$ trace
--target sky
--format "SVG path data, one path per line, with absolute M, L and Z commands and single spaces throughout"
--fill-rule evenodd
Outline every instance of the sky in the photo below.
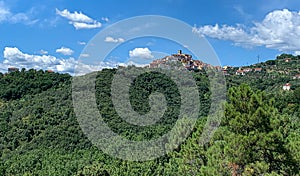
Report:
M 237 66 L 254 64 L 260 61 L 264 61 L 275 58 L 282 53 L 300 55 L 300 0 L 267 0 L 261 1 L 255 0 L 251 1 L 241 0 L 155 0 L 151 1 L 141 0 L 111 0 L 93 1 L 79 0 L 75 1 L 65 0 L 56 1 L 52 0 L 0 0 L 0 72 L 6 72 L 8 67 L 44 69 L 73 74 L 74 66 L 79 63 L 79 58 L 85 58 L 89 55 L 82 52 L 96 35 L 113 25 L 125 19 L 146 15 L 157 15 L 169 17 L 182 21 L 191 27 L 193 33 L 206 39 L 214 50 L 220 61 L 220 65 L 228 65 Z M 109 67 L 131 61 L 143 63 L 139 61 L 150 61 L 157 58 L 175 53 L 180 49 L 189 54 L 189 46 L 158 37 L 146 37 L 128 40 L 123 36 L 116 36 L 108 34 L 103 40 L 104 43 L 118 45 L 103 61 L 99 62 L 100 68 Z M 86 70 L 95 70 L 99 68 L 94 65 L 86 65 Z M 175 27 L 171 30 L 179 30 Z

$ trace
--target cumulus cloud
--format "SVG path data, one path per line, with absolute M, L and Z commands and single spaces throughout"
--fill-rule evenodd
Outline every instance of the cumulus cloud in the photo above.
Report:
M 35 23 L 39 20 L 33 20 L 29 17 L 30 13 L 17 13 L 15 14 L 11 12 L 11 11 L 3 1 L 0 1 L 0 23 L 4 22 L 11 23 L 22 23 L 28 25 L 30 25 Z
M 144 67 L 149 65 L 149 63 L 141 63 L 140 61 L 136 60 L 129 60 L 128 62 L 120 64 L 120 66 L 126 66 L 124 67 L 128 66 L 132 66 L 133 65 L 137 67 Z
M 86 15 L 81 12 L 76 12 L 78 11 L 73 12 L 73 13 L 66 9 L 65 9 L 61 11 L 57 9 L 56 10 L 56 14 L 60 15 L 60 16 L 65 18 L 69 20 L 69 23 L 73 25 L 75 28 L 76 29 L 87 29 L 98 28 L 102 26 L 103 25 L 99 22 Z
M 5 64 L 1 63 L 0 64 L 0 72 L 3 73 L 7 72 L 7 66 Z
M 39 53 L 43 55 L 48 54 L 48 51 L 42 50 L 40 50 Z
M 3 64 L 10 66 L 22 67 L 27 68 L 35 68 L 37 67 L 44 68 L 55 65 L 58 65 L 59 63 L 58 59 L 56 57 L 48 55 L 32 55 L 21 52 L 18 48 L 14 47 L 5 47 L 3 54 L 4 58 Z
M 24 53 L 17 48 L 15 47 L 5 47 L 3 54 L 4 58 L 3 64 L 1 65 L 7 69 L 9 67 L 13 67 L 31 69 L 31 68 L 38 69 L 48 70 L 49 69 L 60 72 L 68 73 L 72 74 L 74 66 L 76 62 L 73 58 L 65 59 L 59 59 L 54 56 L 48 55 L 35 55 Z
M 102 17 L 101 20 L 107 22 L 110 20 L 106 17 Z
M 95 65 L 90 65 L 86 64 L 83 62 L 77 62 L 76 69 L 76 75 L 81 75 L 95 71 L 97 71 L 101 70 L 105 68 L 117 68 L 115 67 L 123 65 L 123 66 L 127 65 L 119 62 L 113 61 L 100 61 L 100 62 L 93 64 Z
M 72 23 L 76 30 L 77 29 L 88 29 L 99 28 L 103 25 L 99 22 L 88 23 L 80 22 L 70 22 L 71 25 Z
M 4 60 L 0 65 L 0 72 L 6 72 L 8 67 L 24 68 L 29 69 L 33 68 L 38 70 L 42 69 L 43 70 L 52 70 L 56 72 L 68 73 L 72 75 L 81 75 L 95 71 L 98 71 L 104 68 L 114 68 L 118 66 L 125 66 L 132 65 L 141 66 L 145 66 L 146 64 L 139 63 L 139 59 L 137 63 L 133 60 L 130 60 L 126 63 L 122 63 L 114 61 L 101 61 L 92 65 L 90 64 L 86 64 L 77 60 L 72 57 L 68 58 L 58 58 L 54 56 L 43 54 L 42 55 L 30 54 L 25 53 L 16 47 L 5 47 L 3 54 Z M 145 58 L 153 58 L 145 53 L 139 55 Z M 135 48 L 138 50 L 133 50 L 135 54 L 133 55 L 138 58 L 139 53 L 135 52 L 141 49 Z M 83 53 L 80 57 L 89 57 L 89 55 Z
M 12 15 L 10 11 L 5 5 L 3 1 L 0 1 L 0 22 L 2 22 L 8 20 L 11 15 Z
M 147 48 L 136 48 L 134 49 L 130 51 L 129 50 L 129 55 L 131 59 L 148 59 L 146 60 L 152 59 L 155 57 L 153 56 L 151 51 Z
M 76 75 L 80 75 L 100 70 L 104 68 L 111 68 L 115 67 L 121 63 L 109 62 L 101 62 L 97 64 L 91 65 L 81 63 L 73 58 L 72 57 L 68 58 L 58 58 L 54 56 L 48 55 L 36 55 L 24 53 L 15 47 L 5 47 L 3 54 L 4 60 L 0 65 L 0 72 L 6 72 L 8 67 L 24 68 L 29 69 L 33 68 L 39 70 L 39 69 L 46 70 L 50 69 L 57 72 L 66 73 L 73 75 L 76 70 Z
M 81 12 L 79 12 L 79 13 L 75 11 L 76 12 L 72 13 L 66 9 L 65 9 L 62 11 L 61 11 L 57 9 L 56 8 L 56 13 L 59 15 L 68 19 L 71 21 L 83 22 L 90 23 L 88 22 L 93 22 L 94 20 L 89 17 Z
M 110 36 L 107 36 L 104 41 L 106 42 L 113 43 L 121 43 L 125 41 L 123 38 L 114 38 Z
M 81 55 L 80 53 L 80 57 L 85 58 L 89 57 L 90 55 L 86 53 L 82 53 Z
M 300 55 L 300 51 L 296 51 L 295 50 L 294 55 Z
M 62 48 L 56 49 L 56 52 L 64 55 L 72 55 L 74 51 L 69 48 L 64 47 L 60 47 Z
M 80 41 L 76 42 L 80 45 L 86 45 L 86 42 Z
M 221 25 L 221 26 L 217 24 L 213 26 L 211 25 L 202 26 L 193 28 L 193 32 L 197 33 L 201 35 L 222 40 L 228 40 L 234 42 L 234 44 L 246 47 L 264 46 L 267 48 L 276 49 L 280 51 L 287 51 L 300 52 L 300 12 L 292 11 L 285 9 L 282 10 L 277 10 L 273 11 L 266 15 L 264 19 L 260 22 L 254 22 L 252 27 L 249 27 L 238 24 L 234 26 L 225 25 Z

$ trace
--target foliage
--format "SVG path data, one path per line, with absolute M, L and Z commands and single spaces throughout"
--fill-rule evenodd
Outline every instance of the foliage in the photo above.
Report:
M 270 73 L 266 71 L 242 76 L 235 75 L 226 77 L 228 85 L 228 96 L 225 108 L 225 116 L 222 120 L 221 124 L 208 143 L 201 143 L 202 133 L 205 129 L 206 123 L 214 123 L 208 120 L 219 117 L 207 117 L 210 106 L 210 91 L 208 75 L 201 71 L 192 73 L 198 87 L 201 110 L 196 125 L 187 139 L 173 151 L 157 159 L 143 162 L 124 161 L 109 156 L 91 144 L 80 128 L 73 110 L 71 95 L 71 79 L 70 75 L 23 69 L 23 71 L 0 75 L 0 175 L 299 175 L 300 151 L 300 87 L 296 80 L 292 80 L 291 75 Z M 96 93 L 98 109 L 111 129 L 126 138 L 137 141 L 153 139 L 164 134 L 174 126 L 178 112 L 180 100 L 180 94 L 175 85 L 170 79 L 156 72 L 151 72 L 138 76 L 130 87 L 130 100 L 133 107 L 138 113 L 143 114 L 149 112 L 149 96 L 154 92 L 159 92 L 165 95 L 168 108 L 161 120 L 153 126 L 139 127 L 128 123 L 117 115 L 111 97 L 111 89 L 112 79 L 117 69 L 104 69 L 98 73 L 96 81 Z M 298 63 L 298 58 L 287 55 L 282 55 L 275 60 L 260 64 L 267 70 L 279 64 L 287 64 L 296 71 L 300 67 L 292 63 Z M 292 91 L 282 91 L 280 86 L 288 81 L 292 82 L 293 87 Z M 281 62 L 285 57 L 291 57 L 293 62 L 289 63 Z

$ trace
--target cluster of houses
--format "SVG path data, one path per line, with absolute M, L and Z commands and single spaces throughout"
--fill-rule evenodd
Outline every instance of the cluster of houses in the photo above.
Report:
M 215 68 L 215 67 L 209 64 L 203 62 L 199 60 L 193 60 L 192 55 L 182 53 L 182 50 L 178 50 L 178 53 L 176 54 L 172 54 L 171 56 L 167 56 L 161 59 L 159 59 L 152 61 L 149 65 L 150 68 L 169 68 L 176 65 L 176 63 L 181 63 L 175 68 L 179 69 L 183 69 L 182 68 L 189 70 L 192 70 L 197 71 L 195 70 L 200 70 L 208 68 Z M 175 64 L 172 64 L 173 63 Z
M 252 68 L 254 69 L 250 68 L 240 68 L 234 73 L 237 75 L 244 75 L 249 72 L 261 72 L 262 70 L 262 68 Z
M 239 69 L 235 71 L 235 75 L 242 75 L 242 76 L 249 72 L 261 72 L 262 70 L 262 68 L 242 68 L 240 67 Z M 228 66 L 223 66 L 222 69 L 222 71 L 225 76 L 230 75 L 228 72 L 229 70 L 234 69 L 234 67 Z
M 178 68 L 182 65 L 178 65 L 178 61 L 177 58 L 176 58 L 172 56 L 167 56 L 161 59 L 158 59 L 153 61 L 149 64 L 149 68 L 167 68 L 180 69 Z

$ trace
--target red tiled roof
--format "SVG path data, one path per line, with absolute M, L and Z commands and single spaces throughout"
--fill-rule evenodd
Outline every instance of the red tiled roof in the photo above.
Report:
M 261 68 L 256 68 L 253 70 L 257 71 L 261 71 L 263 69 Z

